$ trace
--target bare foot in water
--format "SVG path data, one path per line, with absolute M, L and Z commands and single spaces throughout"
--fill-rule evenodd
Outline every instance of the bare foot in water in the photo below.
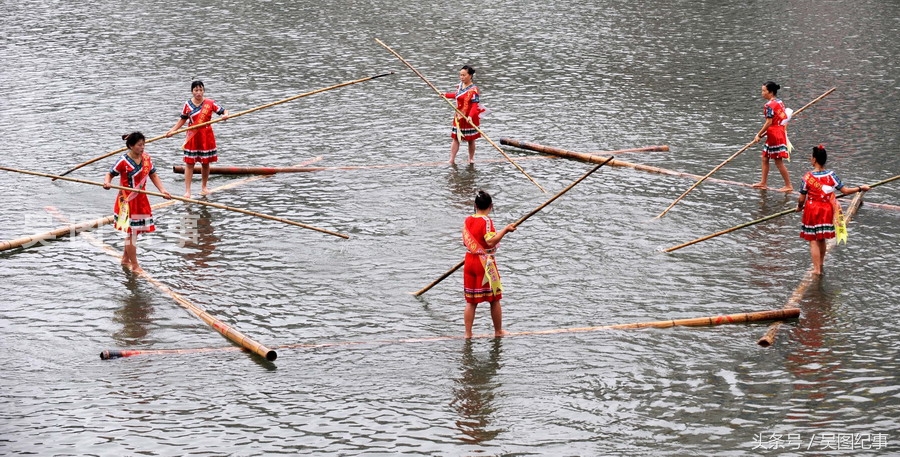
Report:
M 759 182 L 757 183 L 752 184 L 753 189 L 754 188 L 758 188 L 763 189 L 767 188 L 767 184 L 762 182 Z
M 778 189 L 778 191 L 783 192 L 791 192 L 794 190 L 793 187 L 789 186 L 785 186 L 783 187 Z
M 502 337 L 510 334 L 508 333 L 511 333 L 505 330 L 501 330 L 499 331 L 495 331 L 494 336 L 497 337 Z
M 212 193 L 211 192 L 208 188 L 203 188 L 201 191 L 201 196 L 207 196 Z
M 191 198 L 191 194 L 190 192 L 186 192 L 183 196 L 183 198 L 189 198 L 187 199 Z

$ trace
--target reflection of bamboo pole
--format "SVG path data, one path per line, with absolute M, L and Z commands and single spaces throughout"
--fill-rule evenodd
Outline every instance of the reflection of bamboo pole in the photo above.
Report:
M 168 295 L 184 308 L 202 320 L 228 339 L 241 347 L 270 361 L 276 360 L 277 356 L 276 352 L 255 341 L 217 319 L 204 310 L 170 289 L 166 285 L 152 277 L 145 270 L 136 274 L 149 282 L 161 291 Z M 87 232 L 85 235 L 91 243 L 100 248 L 113 257 L 120 258 L 121 254 L 110 246 L 102 242 Z M 64 221 L 66 219 L 54 208 L 48 207 L 48 211 L 56 217 Z M 100 357 L 103 358 L 103 352 Z
M 512 332 L 503 337 L 535 336 L 566 333 L 583 333 L 608 330 L 625 330 L 649 328 L 702 327 L 778 320 L 797 319 L 801 311 L 797 308 L 704 317 L 609 325 L 603 326 Z M 275 349 L 310 349 L 351 346 L 423 343 L 446 341 L 463 340 L 464 336 L 444 336 L 390 340 L 362 341 L 348 341 L 329 343 L 298 343 L 279 346 Z M 223 347 L 221 348 L 173 349 L 167 350 L 109 350 L 101 352 L 101 359 L 142 355 L 201 353 L 219 351 L 232 351 L 238 349 L 234 347 Z M 487 339 L 496 337 L 493 333 L 475 335 L 471 338 Z
M 799 309 L 799 304 L 807 289 L 816 282 L 816 275 L 813 274 L 812 267 L 806 273 L 804 277 L 789 298 L 784 308 L 785 310 L 794 309 Z M 780 322 L 773 322 L 769 327 L 766 333 L 756 342 L 763 347 L 768 347 L 773 344 L 781 324 Z M 862 203 L 863 192 L 859 192 L 854 197 L 845 215 L 846 222 L 848 225 Z M 836 246 L 835 239 L 829 239 L 826 248 L 826 253 Z
M 595 171 L 613 159 L 609 157 L 605 162 L 601 163 L 594 167 L 578 179 L 562 190 L 545 202 L 512 224 L 512 225 L 517 226 L 524 222 L 529 218 L 564 194 Z M 464 259 L 457 264 L 433 282 L 416 292 L 412 294 L 417 297 L 423 294 L 429 290 L 434 286 L 448 277 L 464 265 Z
M 111 215 L 91 220 L 67 225 L 47 232 L 5 241 L 0 241 L 0 251 L 3 251 L 28 245 L 29 246 L 41 242 L 68 236 L 73 236 L 84 231 L 88 231 L 112 223 L 115 217 Z M 213 193 L 228 189 L 266 177 L 267 176 L 254 176 L 211 189 L 209 193 Z M 177 204 L 178 200 L 170 200 L 152 205 L 151 209 L 155 210 Z M 294 166 L 299 167 L 321 160 L 321 156 L 306 161 Z
M 450 105 L 459 116 L 468 120 L 470 125 L 481 134 L 482 137 L 522 173 L 545 194 L 546 190 L 539 184 L 519 165 L 511 158 L 493 141 L 484 133 L 480 127 L 474 124 L 466 113 L 462 113 L 454 104 L 444 97 L 443 93 L 423 75 L 401 56 L 387 45 L 377 38 L 374 38 L 376 42 L 387 50 L 396 57 L 419 77 L 445 101 Z

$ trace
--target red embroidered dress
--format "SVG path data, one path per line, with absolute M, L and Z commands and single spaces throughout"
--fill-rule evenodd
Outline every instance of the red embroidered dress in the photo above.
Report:
M 804 204 L 800 237 L 807 240 L 817 240 L 835 238 L 835 227 L 834 223 L 835 205 L 839 205 L 835 198 L 834 191 L 842 188 L 843 184 L 837 175 L 831 170 L 811 171 L 805 175 L 800 190 L 801 194 L 806 194 L 806 200 Z
M 188 164 L 217 162 L 217 150 L 215 137 L 211 124 L 196 129 L 187 131 L 185 141 L 183 145 L 184 155 L 184 162 Z M 198 105 L 194 104 L 193 99 L 189 99 L 182 108 L 181 118 L 188 120 L 188 126 L 194 125 L 210 121 L 214 112 L 221 116 L 226 109 L 217 104 L 214 100 L 206 98 Z
M 773 120 L 766 131 L 766 143 L 762 150 L 762 156 L 774 159 L 780 158 L 784 159 L 789 158 L 789 153 L 787 145 L 786 122 L 788 118 L 783 102 L 780 99 L 774 98 L 764 105 L 764 118 Z
M 156 231 L 152 215 L 152 211 L 147 194 L 119 190 L 114 206 L 114 218 L 116 228 L 129 233 L 135 232 L 139 233 Z M 113 177 L 120 176 L 120 186 L 145 190 L 149 176 L 156 172 L 149 155 L 144 153 L 139 162 L 135 162 L 126 152 L 119 159 L 108 171 Z
M 478 87 L 474 84 L 464 87 L 459 82 L 456 92 L 450 92 L 443 94 L 447 99 L 456 99 L 458 109 L 472 120 L 475 126 L 480 126 L 480 115 L 483 110 L 480 105 L 480 97 Z M 462 141 L 466 141 L 475 140 L 482 135 L 464 118 L 458 120 L 455 115 L 451 132 L 451 137 L 457 138 L 458 132 L 461 133 Z
M 486 216 L 473 215 L 466 218 L 462 232 L 463 242 L 467 249 L 464 265 L 464 293 L 466 302 L 476 304 L 484 301 L 491 302 L 499 301 L 502 297 L 502 286 L 494 257 L 496 246 L 490 249 L 485 240 L 492 238 L 496 233 L 492 220 Z

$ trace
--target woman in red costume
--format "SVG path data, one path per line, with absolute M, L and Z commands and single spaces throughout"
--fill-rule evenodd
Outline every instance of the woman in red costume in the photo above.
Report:
M 502 336 L 508 333 L 502 329 L 502 311 L 500 301 L 502 297 L 502 286 L 494 255 L 498 244 L 505 235 L 516 230 L 516 225 L 510 224 L 500 231 L 496 233 L 492 219 L 488 216 L 493 209 L 491 196 L 482 189 L 476 192 L 475 205 L 475 214 L 466 218 L 462 232 L 463 242 L 467 249 L 464 265 L 464 292 L 466 303 L 464 314 L 465 338 L 471 338 L 477 304 L 486 301 L 490 303 L 491 315 L 496 337 Z
M 201 166 L 201 195 L 207 195 L 209 191 L 207 184 L 210 171 L 210 163 L 217 161 L 217 150 L 215 137 L 211 124 L 186 132 L 186 138 L 183 145 L 185 168 L 185 192 L 184 197 L 191 198 L 191 183 L 195 163 L 199 162 Z M 227 119 L 228 111 L 219 105 L 212 99 L 204 98 L 205 88 L 202 81 L 196 80 L 191 83 L 192 98 L 185 102 L 178 122 L 165 135 L 170 137 L 187 122 L 189 126 L 211 121 L 213 112 Z
M 152 214 L 152 210 L 147 195 L 142 193 L 119 190 L 114 206 L 114 217 L 116 229 L 127 233 L 121 264 L 137 273 L 142 271 L 138 264 L 137 255 L 137 237 L 139 233 L 147 233 L 155 231 L 155 226 Z M 171 195 L 167 192 L 157 174 L 149 155 L 144 152 L 145 136 L 140 132 L 133 132 L 122 137 L 126 142 L 128 151 L 122 155 L 106 174 L 103 187 L 109 190 L 112 179 L 116 176 L 120 176 L 120 186 L 145 190 L 148 178 L 167 199 L 171 199 Z
M 800 196 L 798 202 L 798 211 L 803 209 L 800 237 L 809 241 L 814 274 L 819 275 L 823 274 L 823 267 L 826 250 L 826 239 L 835 238 L 837 230 L 838 243 L 842 240 L 846 241 L 846 230 L 840 206 L 836 199 L 835 191 L 840 189 L 843 194 L 849 194 L 868 191 L 871 187 L 864 185 L 853 188 L 845 186 L 837 175 L 832 171 L 824 168 L 827 158 L 827 154 L 823 145 L 814 147 L 810 160 L 814 170 L 805 174 L 801 183 Z
M 789 153 L 786 126 L 790 118 L 790 110 L 786 110 L 783 102 L 775 96 L 780 87 L 776 82 L 768 81 L 761 88 L 761 96 L 768 101 L 764 106 L 765 123 L 755 137 L 755 142 L 759 142 L 764 135 L 767 139 L 762 151 L 762 174 L 760 182 L 752 185 L 757 188 L 766 188 L 769 170 L 769 160 L 773 159 L 784 181 L 784 186 L 777 190 L 785 192 L 793 191 L 788 172 L 783 159 L 789 159 Z
M 474 126 L 480 126 L 480 115 L 484 110 L 480 105 L 479 88 L 471 81 L 476 70 L 468 65 L 464 65 L 459 72 L 460 81 L 455 92 L 444 93 L 445 98 L 457 100 L 457 109 L 466 116 L 463 117 L 455 113 L 451 133 L 452 140 L 449 163 L 453 164 L 460 147 L 461 141 L 466 141 L 468 145 L 469 164 L 474 164 L 475 142 L 481 135 Z

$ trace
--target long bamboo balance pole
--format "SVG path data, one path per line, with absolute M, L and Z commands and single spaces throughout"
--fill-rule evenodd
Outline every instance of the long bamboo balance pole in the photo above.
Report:
M 89 231 L 114 222 L 114 216 L 111 215 L 91 220 L 81 222 L 74 224 L 69 224 L 55 229 L 48 232 L 36 234 L 12 240 L 0 241 L 0 252 L 14 248 L 30 246 L 48 240 L 52 240 L 68 236 L 73 236 L 84 231 Z M 231 188 L 260 179 L 268 177 L 269 175 L 255 176 L 243 179 L 210 189 L 210 194 Z M 175 199 L 151 205 L 153 211 L 179 203 Z M 323 159 L 319 156 L 300 163 L 294 166 L 301 167 Z
M 689 193 L 706 179 L 732 160 L 755 144 L 756 144 L 756 141 L 752 141 L 721 163 L 687 189 L 685 192 L 674 201 L 664 210 L 660 214 L 656 216 L 657 219 L 663 216 L 673 207 Z M 793 113 L 792 117 L 797 115 L 809 107 L 816 103 L 836 90 L 836 88 L 832 88 L 827 91 Z
M 799 309 L 799 304 L 807 289 L 817 282 L 811 266 L 801 281 L 790 297 L 784 307 L 785 310 L 794 309 Z M 762 347 L 769 347 L 774 344 L 777 333 L 781 325 L 780 321 L 770 324 L 767 331 L 756 343 Z M 857 193 L 845 214 L 846 222 L 848 225 L 862 204 L 862 200 L 864 193 Z M 835 239 L 830 239 L 826 246 L 826 253 L 834 248 L 836 245 Z
M 530 212 L 513 223 L 513 225 L 517 227 L 532 216 L 557 199 L 598 169 L 614 158 L 609 158 L 606 162 L 601 163 L 596 166 L 545 202 Z M 420 296 L 448 277 L 464 265 L 465 258 L 434 281 L 411 295 Z
M 470 121 L 469 123 L 480 133 L 482 137 L 522 173 L 544 193 L 548 192 L 539 184 L 518 164 L 510 157 L 492 140 L 487 136 L 479 126 L 474 125 L 466 114 L 461 112 L 451 101 L 444 97 L 443 93 L 423 75 L 394 50 L 377 38 L 374 38 L 376 42 L 387 50 L 396 57 L 411 70 L 433 90 L 460 116 Z
M 389 72 L 383 74 L 359 79 L 342 83 L 296 95 L 280 100 L 268 103 L 246 110 L 231 114 L 226 117 L 221 117 L 186 127 L 173 132 L 173 135 L 181 133 L 245 115 L 257 111 L 275 106 L 301 98 L 328 91 L 342 87 L 359 83 L 394 74 L 394 72 Z M 127 148 L 121 148 L 93 158 L 79 164 L 63 172 L 58 176 L 64 176 L 87 165 L 127 150 Z M 149 143 L 166 138 L 168 136 L 164 134 L 146 140 L 145 143 Z
M 171 199 L 206 206 L 237 212 L 292 225 L 324 233 L 343 238 L 348 239 L 349 235 L 342 234 L 317 227 L 286 219 L 216 203 L 206 202 L 189 198 L 171 196 Z M 0 170 L 31 175 L 60 179 L 73 182 L 98 186 L 105 187 L 103 183 L 36 172 L 5 167 L 0 166 Z M 166 198 L 162 193 L 119 186 L 110 184 L 109 188 L 123 190 Z
M 228 339 L 241 347 L 270 361 L 277 360 L 277 352 L 257 342 L 219 320 L 198 306 L 189 301 L 143 270 L 136 274 L 149 282 L 161 291 L 167 294 L 181 306 L 202 320 Z M 87 233 L 85 235 L 93 244 L 102 249 L 108 254 L 116 258 L 121 257 L 120 253 L 107 244 L 103 243 L 91 234 Z M 51 207 L 47 210 L 61 220 L 66 221 L 65 217 L 60 214 L 56 209 Z
M 708 235 L 704 236 L 682 244 L 664 249 L 663 252 L 670 252 L 728 233 L 777 218 L 792 213 L 797 212 L 797 208 L 793 208 L 745 223 Z M 868 185 L 872 188 L 900 179 L 900 175 L 899 175 Z M 835 198 L 843 198 L 848 194 L 841 194 Z

